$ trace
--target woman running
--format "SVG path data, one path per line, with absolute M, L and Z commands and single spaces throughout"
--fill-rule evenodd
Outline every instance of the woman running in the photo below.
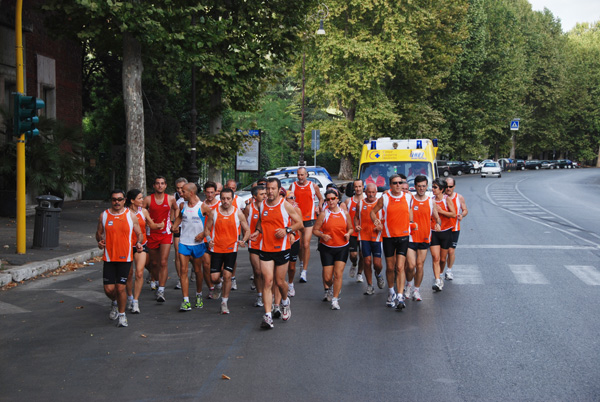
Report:
M 448 201 L 445 193 L 447 186 L 446 180 L 438 178 L 432 182 L 433 194 L 433 199 L 436 205 L 436 208 L 441 221 L 440 231 L 432 231 L 430 249 L 432 257 L 432 262 L 435 281 L 432 287 L 433 291 L 442 291 L 443 287 L 443 280 L 440 279 L 441 272 L 440 268 L 441 264 L 445 264 L 448 252 L 452 242 L 452 232 L 453 222 L 451 218 L 456 217 L 456 212 L 453 203 Z M 434 227 L 436 222 L 432 222 L 432 227 Z

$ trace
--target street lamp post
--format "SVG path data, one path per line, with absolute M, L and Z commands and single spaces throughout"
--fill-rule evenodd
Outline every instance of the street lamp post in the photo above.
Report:
M 301 147 L 299 160 L 298 165 L 301 166 L 305 166 L 306 164 L 304 156 L 305 144 L 305 80 L 306 82 L 305 69 L 306 53 L 307 52 L 303 51 L 302 68 L 302 86 L 301 121 Z M 314 20 L 319 19 L 320 23 L 319 28 L 316 32 L 317 35 L 325 35 L 324 25 L 324 21 L 329 14 L 328 8 L 325 4 L 321 3 L 320 8 L 315 15 L 309 16 L 309 19 Z

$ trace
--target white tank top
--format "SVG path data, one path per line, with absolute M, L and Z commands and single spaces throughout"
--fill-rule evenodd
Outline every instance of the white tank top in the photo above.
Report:
M 182 217 L 180 243 L 188 246 L 192 246 L 202 244 L 202 242 L 195 242 L 195 236 L 204 231 L 204 226 L 205 218 L 202 214 L 201 207 L 202 203 L 200 200 L 195 206 L 191 207 L 185 201 L 182 213 L 181 211 Z

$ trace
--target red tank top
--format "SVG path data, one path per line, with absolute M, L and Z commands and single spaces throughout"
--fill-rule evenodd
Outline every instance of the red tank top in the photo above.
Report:
M 331 236 L 331 238 L 328 242 L 324 242 L 321 238 L 319 241 L 326 246 L 334 248 L 343 247 L 349 243 L 344 236 L 347 232 L 347 222 L 346 214 L 340 209 L 336 213 L 328 209 L 324 212 L 325 216 L 321 229 L 321 233 Z
M 151 200 L 149 208 L 149 214 L 153 221 L 158 224 L 164 221 L 165 225 L 163 229 L 150 230 L 150 235 L 155 234 L 166 234 L 171 233 L 170 229 L 171 225 L 170 216 L 170 212 L 171 208 L 168 202 L 168 195 L 166 194 L 163 195 L 163 201 L 161 204 L 157 204 L 155 198 L 155 194 L 151 194 Z
M 358 237 L 358 234 L 354 225 L 354 220 L 357 210 L 357 203 L 354 198 L 355 197 L 351 197 L 349 202 L 348 205 L 348 212 L 351 219 L 352 225 L 352 227 L 354 231 L 351 236 L 356 237 Z
M 383 236 L 388 238 L 409 236 L 409 226 L 410 222 L 409 215 L 409 210 L 413 196 L 409 193 L 403 192 L 397 196 L 392 195 L 391 192 L 387 192 L 382 195 L 383 200 L 383 207 L 385 219 L 384 224 Z
M 279 202 L 273 206 L 269 206 L 266 199 L 262 202 L 260 207 L 261 217 L 261 225 L 263 236 L 260 245 L 260 250 L 267 252 L 278 252 L 290 249 L 289 237 L 278 238 L 274 235 L 277 229 L 288 227 L 290 221 L 290 217 L 285 208 L 285 199 L 281 198 Z
M 376 232 L 375 227 L 371 219 L 370 215 L 371 211 L 375 206 L 378 202 L 369 203 L 365 200 L 360 201 L 359 206 L 360 208 L 359 219 L 361 230 L 359 233 L 359 240 L 381 242 L 381 232 Z M 382 211 L 378 211 L 377 217 L 380 221 L 382 218 Z
M 116 215 L 112 214 L 109 210 L 105 210 L 102 215 L 102 223 L 105 235 L 105 247 L 103 256 L 103 260 L 107 262 L 131 262 L 133 254 L 132 248 L 135 243 L 132 243 L 133 225 L 131 214 L 129 209 L 125 209 L 121 214 Z
M 247 218 L 247 221 L 250 228 L 250 233 L 254 233 L 256 229 L 256 226 L 259 220 L 260 216 L 260 210 L 255 207 L 255 203 L 251 202 L 249 205 L 250 211 Z M 262 234 L 259 233 L 256 241 L 248 241 L 248 247 L 252 249 L 259 249 L 261 238 L 262 240 Z
M 316 219 L 316 215 L 315 200 L 316 194 L 314 188 L 313 182 L 309 181 L 303 186 L 299 185 L 298 182 L 294 182 L 290 187 L 292 192 L 294 192 L 296 199 L 297 204 L 302 212 L 302 217 L 303 221 L 308 221 Z
M 452 229 L 453 225 L 452 218 L 447 217 L 441 214 L 439 214 L 439 215 L 441 222 L 441 231 L 445 231 L 451 229 Z M 449 210 L 447 204 L 447 197 L 444 195 L 443 199 L 441 201 L 437 201 L 434 197 L 434 200 L 437 206 L 438 210 L 440 210 L 448 212 Z M 431 225 L 434 226 L 435 222 L 432 222 Z M 433 221 L 433 216 L 432 219 Z
M 461 211 L 458 192 L 457 194 L 455 191 L 453 198 L 448 197 L 449 200 L 451 200 L 455 208 L 456 214 L 458 215 Z M 460 231 L 460 219 L 459 221 L 457 217 L 453 218 L 448 218 L 452 220 L 453 224 L 453 231 Z
M 411 229 L 410 237 L 409 241 L 417 243 L 429 243 L 431 240 L 431 228 L 433 208 L 433 200 L 429 197 L 421 201 L 413 197 L 413 202 L 412 206 L 413 214 L 413 220 L 417 225 L 417 230 Z
M 233 207 L 233 212 L 228 215 L 224 215 L 219 208 L 214 209 L 213 214 L 213 225 L 211 235 L 214 241 L 214 247 L 210 250 L 215 253 L 230 253 L 238 251 L 238 240 L 240 233 L 240 223 L 237 211 L 238 211 L 237 207 Z

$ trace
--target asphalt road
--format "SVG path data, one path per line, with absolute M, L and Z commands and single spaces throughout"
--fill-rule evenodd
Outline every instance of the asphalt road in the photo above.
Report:
M 432 275 L 430 258 L 426 261 L 422 302 L 410 302 L 402 313 L 385 307 L 386 291 L 377 289 L 374 296 L 363 295 L 366 285 L 349 278 L 346 270 L 339 311 L 330 311 L 328 303 L 321 302 L 322 290 L 317 252 L 313 249 L 307 284 L 296 284 L 297 296 L 292 299 L 292 317 L 288 323 L 277 320 L 272 331 L 259 330 L 262 309 L 251 306 L 255 295 L 249 289 L 250 269 L 246 251 L 238 254 L 238 289 L 230 295 L 230 316 L 219 316 L 219 302 L 206 299 L 204 309 L 179 314 L 180 293 L 172 288 L 175 283 L 173 266 L 164 305 L 156 304 L 146 284 L 140 301 L 141 315 L 128 314 L 129 328 L 116 328 L 108 318 L 109 304 L 103 293 L 99 263 L 62 276 L 33 281 L 0 294 L 0 400 L 176 400 L 289 400 L 293 401 L 386 400 L 438 400 L 449 401 L 510 400 L 572 400 L 595 401 L 600 399 L 600 362 L 598 306 L 600 302 L 600 169 L 506 172 L 500 179 L 471 176 L 457 177 L 457 191 L 465 196 L 469 209 L 459 241 L 454 279 L 437 295 L 431 291 Z

